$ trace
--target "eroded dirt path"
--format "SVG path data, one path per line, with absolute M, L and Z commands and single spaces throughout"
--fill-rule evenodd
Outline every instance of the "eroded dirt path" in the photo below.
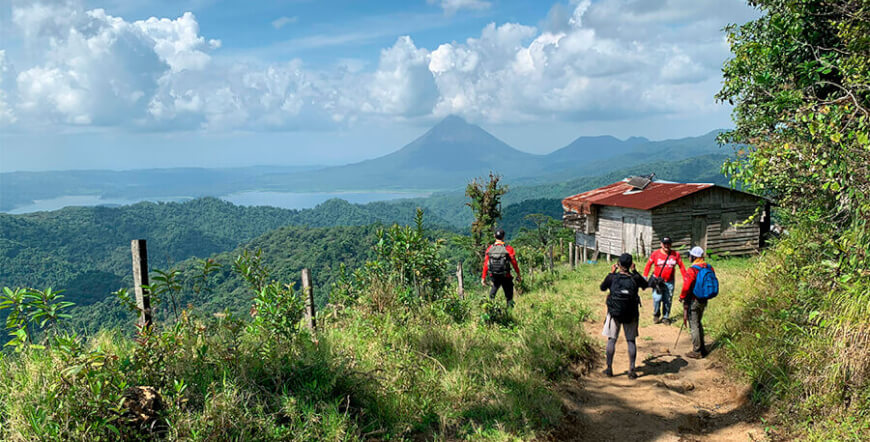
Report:
M 601 372 L 606 365 L 603 348 L 607 339 L 601 335 L 603 313 L 585 324 L 586 332 L 601 343 L 601 350 L 591 373 L 565 385 L 563 402 L 568 414 L 567 422 L 553 436 L 559 440 L 634 441 L 754 441 L 766 439 L 760 425 L 759 410 L 749 402 L 749 386 L 737 384 L 720 366 L 715 347 L 707 358 L 699 360 L 683 357 L 692 348 L 688 328 L 682 331 L 678 345 L 674 348 L 681 320 L 671 325 L 653 324 L 650 315 L 652 302 L 644 298 L 644 307 L 641 311 L 640 335 L 637 340 L 637 380 L 627 378 L 628 363 L 627 346 L 622 335 L 617 344 L 613 367 L 614 377 L 609 378 Z M 603 295 L 593 312 L 604 312 Z M 680 308 L 675 306 L 679 316 Z

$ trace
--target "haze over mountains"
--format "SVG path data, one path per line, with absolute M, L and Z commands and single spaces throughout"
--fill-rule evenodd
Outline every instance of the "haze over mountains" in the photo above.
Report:
M 673 161 L 709 154 L 731 154 L 730 150 L 719 146 L 715 140 L 718 131 L 699 136 L 674 140 L 652 141 L 639 137 L 620 140 L 610 136 L 580 137 L 568 145 L 547 155 L 537 155 L 518 150 L 479 127 L 454 116 L 449 116 L 418 138 L 395 152 L 378 158 L 341 166 L 323 168 L 278 166 L 219 169 L 190 168 L 105 171 L 12 172 L 0 174 L 0 211 L 7 211 L 40 200 L 72 195 L 93 195 L 134 200 L 147 198 L 221 196 L 236 192 L 255 191 L 299 192 L 372 191 L 442 191 L 462 188 L 471 179 L 495 171 L 511 183 L 536 184 L 562 181 L 582 176 L 596 176 L 635 165 L 663 161 Z
M 699 137 L 653 142 L 641 137 L 634 137 L 623 141 L 610 136 L 581 137 L 566 146 L 546 155 L 537 155 L 521 151 L 507 144 L 478 126 L 470 124 L 457 116 L 449 116 L 421 136 L 396 152 L 374 159 L 348 165 L 292 174 L 274 174 L 267 177 L 269 184 L 307 191 L 377 189 L 445 190 L 464 186 L 470 179 L 494 171 L 514 182 L 532 182 L 557 181 L 579 175 L 600 174 L 633 165 L 665 159 L 676 160 L 713 153 L 724 153 L 715 140 L 718 130 Z

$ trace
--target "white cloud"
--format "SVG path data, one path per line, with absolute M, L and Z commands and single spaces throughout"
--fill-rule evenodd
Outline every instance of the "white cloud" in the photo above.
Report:
M 5 50 L 0 49 L 0 126 L 14 123 L 17 119 L 14 111 L 10 102 L 10 97 L 8 91 L 12 89 L 12 80 L 14 76 L 14 71 L 13 67 L 7 60 Z
M 729 52 L 722 44 L 721 27 L 725 24 L 716 14 L 724 2 L 652 0 L 656 7 L 640 1 L 607 0 L 596 2 L 575 1 L 570 14 L 562 6 L 551 9 L 543 31 L 510 23 L 499 26 L 490 23 L 477 38 L 469 39 L 464 43 L 443 44 L 431 54 L 430 68 L 435 75 L 440 97 L 434 111 L 435 115 L 460 114 L 470 119 L 496 122 L 525 121 L 551 117 L 570 119 L 603 119 L 626 118 L 646 114 L 708 112 L 715 109 L 712 97 L 718 88 L 719 68 Z M 685 19 L 690 25 L 677 27 L 670 24 Z M 611 29 L 626 26 L 632 28 L 615 34 Z M 732 9 L 740 6 L 735 2 L 729 2 Z
M 292 17 L 282 16 L 272 21 L 271 24 L 275 29 L 280 29 L 285 26 L 289 24 L 293 24 L 298 21 L 298 17 L 294 16 Z
M 427 50 L 416 47 L 410 37 L 404 36 L 399 38 L 393 46 L 382 51 L 378 68 L 370 87 L 370 91 L 372 99 L 369 109 L 379 113 L 406 116 L 416 116 L 430 114 L 438 96 L 438 92 L 432 74 L 428 68 L 429 60 L 429 55 Z
M 462 9 L 481 10 L 491 8 L 491 2 L 483 0 L 426 0 L 430 4 L 438 4 L 443 10 L 446 15 L 451 15 Z
M 28 50 L 37 56 L 14 64 L 0 50 L 0 124 L 28 127 L 55 125 L 113 126 L 149 130 L 201 129 L 209 131 L 244 130 L 285 130 L 332 126 L 372 117 L 404 119 L 460 114 L 475 122 L 507 123 L 547 119 L 588 120 L 628 119 L 641 115 L 694 114 L 717 111 L 712 99 L 721 79 L 719 69 L 728 52 L 720 31 L 725 22 L 747 20 L 753 11 L 737 0 L 600 0 L 577 0 L 551 9 L 542 29 L 517 23 L 489 24 L 476 37 L 440 44 L 432 50 L 417 46 L 410 36 L 399 37 L 392 46 L 382 50 L 376 66 L 363 60 L 340 61 L 325 69 L 312 69 L 300 60 L 273 64 L 249 58 L 212 57 L 222 43 L 202 35 L 196 16 L 187 12 L 176 18 L 153 18 L 131 22 L 98 9 L 86 11 L 77 2 L 29 3 L 13 7 L 12 19 Z M 483 8 L 487 2 L 446 0 L 438 3 L 445 9 Z M 345 39 L 342 35 L 322 36 L 308 44 L 314 47 Z M 282 16 L 273 23 L 276 29 L 293 21 Z

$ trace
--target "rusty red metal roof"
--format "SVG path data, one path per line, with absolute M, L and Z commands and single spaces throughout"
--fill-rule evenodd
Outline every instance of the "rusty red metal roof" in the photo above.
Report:
M 650 210 L 654 208 L 697 192 L 715 186 L 709 183 L 688 183 L 652 182 L 644 190 L 638 190 L 626 181 L 620 181 L 609 185 L 562 199 L 563 210 L 583 214 L 588 214 L 592 205 L 612 206 L 630 208 L 642 210 Z

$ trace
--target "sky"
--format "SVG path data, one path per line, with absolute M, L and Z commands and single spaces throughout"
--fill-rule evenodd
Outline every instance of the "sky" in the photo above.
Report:
M 1 0 L 0 5 L 0 170 L 133 169 L 151 167 L 345 164 L 386 154 L 413 140 L 447 115 L 459 115 L 525 152 L 548 153 L 581 136 L 608 135 L 660 139 L 694 136 L 731 126 L 730 107 L 713 99 L 722 82 L 721 65 L 730 56 L 723 26 L 748 22 L 758 14 L 742 0 L 394 0 L 384 1 L 342 0 Z

